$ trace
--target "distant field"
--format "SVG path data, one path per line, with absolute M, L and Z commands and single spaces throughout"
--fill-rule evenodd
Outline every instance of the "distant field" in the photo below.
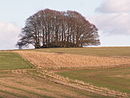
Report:
M 10 69 L 21 69 L 32 68 L 33 67 L 31 63 L 22 58 L 19 54 L 11 52 L 0 52 L 0 70 L 5 69 L 5 70 Z
M 38 49 L 35 51 L 47 52 L 62 53 L 77 54 L 85 55 L 98 56 L 130 56 L 130 47 L 88 47 L 86 48 L 52 48 Z
M 123 68 L 118 68 L 104 69 L 98 68 L 100 69 L 96 68 L 98 69 L 80 70 L 60 71 L 56 73 L 65 77 L 68 77 L 72 79 L 81 80 L 85 82 L 93 84 L 100 87 L 108 87 L 106 88 L 117 90 L 122 92 L 126 92 L 130 94 L 130 67 L 121 67 Z

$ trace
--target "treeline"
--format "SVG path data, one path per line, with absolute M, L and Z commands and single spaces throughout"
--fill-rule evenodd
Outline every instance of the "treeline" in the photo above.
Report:
M 20 36 L 21 36 L 20 40 L 17 42 L 17 46 L 19 46 L 19 48 L 25 47 L 31 44 L 36 48 L 41 48 L 60 47 L 81 47 L 89 45 L 98 45 L 100 44 L 98 32 L 97 32 L 98 30 L 95 25 L 92 24 L 88 21 L 79 13 L 75 11 L 70 11 L 64 12 L 47 9 L 43 10 L 42 10 L 33 15 L 29 17 L 26 21 L 25 27 L 23 28 Z

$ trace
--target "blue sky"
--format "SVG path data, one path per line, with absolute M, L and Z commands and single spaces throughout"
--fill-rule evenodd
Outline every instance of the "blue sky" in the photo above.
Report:
M 129 0 L 1 0 L 0 3 L 0 14 L 1 12 L 0 19 L 0 49 L 14 49 L 15 47 L 16 41 L 18 40 L 18 36 L 22 27 L 23 27 L 26 20 L 29 16 L 35 13 L 39 10 L 43 9 L 48 8 L 56 10 L 64 11 L 69 10 L 74 10 L 79 12 L 84 16 L 91 22 L 95 24 L 99 28 L 99 32 L 102 45 L 100 46 L 130 46 L 130 30 L 128 30 L 130 26 L 130 8 L 129 6 L 130 2 Z

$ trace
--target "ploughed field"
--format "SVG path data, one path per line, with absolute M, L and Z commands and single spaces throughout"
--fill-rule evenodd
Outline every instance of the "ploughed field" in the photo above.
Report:
M 0 54 L 0 97 L 5 98 L 17 98 L 21 97 L 28 98 L 32 97 L 35 98 L 120 98 L 118 97 L 125 98 L 129 98 L 130 96 L 130 47 L 100 47 L 96 48 L 94 47 L 92 48 L 49 48 L 33 50 L 7 51 L 1 51 Z

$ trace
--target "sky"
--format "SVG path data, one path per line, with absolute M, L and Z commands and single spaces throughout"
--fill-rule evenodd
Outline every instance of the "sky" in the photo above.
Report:
M 99 46 L 130 46 L 130 0 L 1 0 L 0 3 L 0 50 L 11 49 L 16 49 L 16 44 L 19 38 L 19 35 L 21 31 L 21 28 L 24 27 L 25 22 L 27 18 L 35 13 L 40 10 L 45 9 L 47 8 L 61 11 L 72 10 L 77 11 L 83 15 L 88 20 L 92 23 L 96 25 L 96 26 L 99 30 L 100 39 L 101 41 L 101 45 Z

